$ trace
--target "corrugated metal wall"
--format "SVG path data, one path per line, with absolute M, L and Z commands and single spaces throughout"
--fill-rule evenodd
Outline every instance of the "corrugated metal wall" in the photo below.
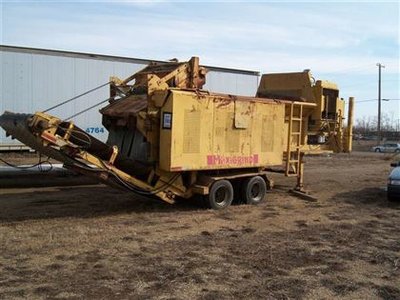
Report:
M 50 107 L 109 81 L 109 76 L 127 77 L 145 66 L 147 62 L 139 60 L 132 62 L 109 59 L 93 58 L 88 55 L 84 56 L 62 55 L 56 52 L 52 56 L 51 51 L 41 54 L 36 51 L 30 52 L 26 50 L 19 52 L 13 48 L 11 52 L 5 47 L 0 49 L 1 83 L 0 114 L 7 110 L 15 112 L 27 113 L 44 110 Z M 221 71 L 211 70 L 207 75 L 207 83 L 205 87 L 211 91 L 249 96 L 253 96 L 257 90 L 258 76 L 249 72 L 230 71 L 225 69 Z M 62 118 L 66 118 L 109 97 L 109 91 L 107 86 L 52 111 L 49 113 Z M 83 129 L 88 131 L 96 137 L 105 141 L 107 136 L 107 132 L 101 123 L 101 116 L 98 112 L 100 106 L 72 119 L 76 124 Z M 11 145 L 19 145 L 19 142 L 6 137 L 4 131 L 0 128 L 0 148 L 4 149 Z
M 245 74 L 214 71 L 212 70 L 207 73 L 206 84 L 204 88 L 214 92 L 226 93 L 229 94 L 245 96 L 255 96 L 258 86 L 258 76 L 256 75 Z

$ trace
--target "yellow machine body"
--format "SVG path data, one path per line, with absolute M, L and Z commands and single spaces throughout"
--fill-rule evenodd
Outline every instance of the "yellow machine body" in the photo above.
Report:
M 307 69 L 303 72 L 263 74 L 261 80 L 257 93 L 258 97 L 278 98 L 282 97 L 309 103 L 314 103 L 316 106 L 306 114 L 303 123 L 303 127 L 306 131 L 304 146 L 301 148 L 305 151 L 310 151 L 323 150 L 327 151 L 340 152 L 351 149 L 344 134 L 345 129 L 343 125 L 344 115 L 345 101 L 339 97 L 339 90 L 336 84 L 328 81 L 317 80 L 316 82 Z
M 263 75 L 256 97 L 245 97 L 208 92 L 202 89 L 205 83 L 207 70 L 200 65 L 197 56 L 186 62 L 173 62 L 162 64 L 152 64 L 123 80 L 115 77 L 111 78 L 109 104 L 99 111 L 103 116 L 103 124 L 109 132 L 107 144 L 86 133 L 69 120 L 63 120 L 42 112 L 27 116 L 10 113 L 3 114 L 0 124 L 9 134 L 42 153 L 63 162 L 66 167 L 95 178 L 110 185 L 126 189 L 142 195 L 156 196 L 172 204 L 176 196 L 183 198 L 189 198 L 196 194 L 207 195 L 210 207 L 218 209 L 229 206 L 233 199 L 233 195 L 242 197 L 246 203 L 258 203 L 264 198 L 267 188 L 271 188 L 273 183 L 265 174 L 273 167 L 280 166 L 285 175 L 297 177 L 296 191 L 303 191 L 303 154 L 328 150 L 338 152 L 343 148 L 343 131 L 344 101 L 340 99 L 336 85 L 325 81 L 313 82 L 309 72 L 274 74 Z M 346 136 L 351 138 L 351 130 Z
M 285 140 L 284 135 L 284 123 L 285 103 L 263 99 L 238 97 L 189 91 L 171 90 L 160 113 L 161 118 L 160 131 L 160 168 L 166 171 L 178 171 L 220 169 L 250 168 L 277 165 L 282 165 L 282 160 Z

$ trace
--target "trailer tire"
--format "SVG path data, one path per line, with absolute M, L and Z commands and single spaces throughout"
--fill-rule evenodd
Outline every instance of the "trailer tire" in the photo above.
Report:
M 210 208 L 218 210 L 223 209 L 231 205 L 231 204 L 233 200 L 234 192 L 232 184 L 227 180 L 216 180 L 212 185 L 210 189 L 209 193 L 207 197 L 209 209 Z
M 244 181 L 242 189 L 242 195 L 243 201 L 247 204 L 251 204 L 255 205 L 261 203 L 264 199 L 266 194 L 267 188 L 265 180 L 261 177 L 259 176 L 253 176 L 255 177 L 248 178 Z

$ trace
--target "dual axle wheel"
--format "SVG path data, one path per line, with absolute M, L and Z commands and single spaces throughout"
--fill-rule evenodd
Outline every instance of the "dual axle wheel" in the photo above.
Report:
M 213 209 L 222 209 L 228 207 L 232 202 L 234 198 L 234 190 L 239 193 L 242 201 L 247 204 L 257 204 L 261 202 L 264 198 L 266 194 L 267 189 L 266 184 L 263 178 L 259 176 L 254 176 L 256 177 L 251 177 L 237 183 L 238 186 L 233 187 L 231 182 L 225 179 L 216 181 L 212 184 L 207 197 L 208 206 Z

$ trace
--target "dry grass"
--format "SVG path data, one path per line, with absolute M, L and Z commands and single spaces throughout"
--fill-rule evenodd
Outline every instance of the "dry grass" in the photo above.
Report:
M 157 201 L 141 198 L 102 186 L 62 187 L 18 189 L 4 189 L 0 191 L 0 298 L 111 299 L 151 298 L 156 299 L 230 299 L 235 298 L 258 299 L 336 299 L 400 299 L 400 203 L 387 203 L 383 188 L 390 165 L 380 156 L 367 154 L 309 158 L 306 167 L 306 181 L 319 199 L 316 203 L 307 202 L 289 195 L 286 190 L 294 184 L 292 179 L 275 176 L 277 187 L 268 197 L 268 201 L 259 206 L 234 206 L 226 211 L 205 210 L 199 203 L 191 202 L 170 206 Z

